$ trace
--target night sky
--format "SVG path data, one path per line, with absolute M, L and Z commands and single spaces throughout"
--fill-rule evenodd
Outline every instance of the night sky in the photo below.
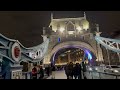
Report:
M 20 41 L 25 47 L 29 47 L 37 45 L 41 43 L 42 43 L 42 36 L 41 38 L 42 32 L 42 28 L 45 27 L 49 26 L 50 21 L 50 17 L 51 11 L 0 11 L 0 33 L 6 36 L 6 37 L 16 39 Z M 112 31 L 113 32 L 117 32 L 116 34 L 120 33 L 120 11 L 87 11 L 86 10 L 87 18 L 90 22 L 97 23 L 100 25 L 100 31 L 104 33 L 102 34 L 106 37 L 110 36 L 111 34 L 113 35 Z M 52 11 L 54 15 L 55 18 L 75 17 L 78 17 L 83 16 L 83 11 Z

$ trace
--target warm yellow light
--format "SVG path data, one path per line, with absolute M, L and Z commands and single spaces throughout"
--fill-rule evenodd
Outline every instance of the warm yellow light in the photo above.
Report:
M 83 30 L 82 29 L 79 25 L 76 29 L 79 31 Z
M 74 34 L 74 31 L 68 31 L 68 34 Z
M 89 22 L 87 20 L 83 20 L 82 22 L 83 28 L 84 29 L 86 30 L 89 29 Z
M 65 30 L 62 26 L 60 29 L 60 32 L 63 32 Z
M 70 51 L 71 50 L 67 51 L 70 52 Z
M 84 25 L 84 29 L 86 30 L 90 28 L 89 27 L 88 25 Z

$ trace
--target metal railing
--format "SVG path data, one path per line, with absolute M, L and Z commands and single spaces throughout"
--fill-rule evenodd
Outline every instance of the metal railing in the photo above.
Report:
M 22 72 L 23 78 L 24 79 L 32 79 L 32 72 Z M 44 70 L 44 78 L 42 79 L 45 79 L 49 77 L 48 75 L 47 77 L 47 75 Z M 40 74 L 38 72 L 37 77 L 38 80 L 40 75 Z M 50 72 L 50 74 L 51 74 L 51 73 Z
M 31 72 L 22 72 L 23 78 L 24 79 L 31 79 L 32 77 Z
M 111 73 L 103 72 L 91 71 L 87 71 L 86 74 L 87 79 L 120 79 L 120 73 Z

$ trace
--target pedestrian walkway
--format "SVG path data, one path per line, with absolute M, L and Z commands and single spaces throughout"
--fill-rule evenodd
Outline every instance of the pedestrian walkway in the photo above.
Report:
M 65 76 L 65 71 L 63 70 L 61 71 L 55 71 L 55 79 L 67 79 L 66 74 Z M 51 76 L 47 78 L 47 79 L 51 79 Z

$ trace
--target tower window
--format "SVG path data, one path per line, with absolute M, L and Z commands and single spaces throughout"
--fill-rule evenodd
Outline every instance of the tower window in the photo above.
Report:
M 73 26 L 72 22 L 69 22 L 67 26 L 67 30 L 70 31 L 74 31 L 74 24 Z

